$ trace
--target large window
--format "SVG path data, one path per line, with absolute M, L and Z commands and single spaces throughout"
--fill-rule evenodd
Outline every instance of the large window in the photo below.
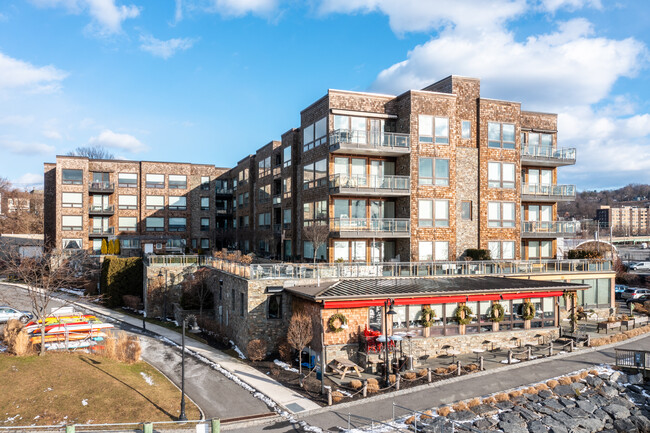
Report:
M 135 249 L 140 247 L 140 243 L 139 239 L 130 239 L 126 238 L 128 239 L 120 239 L 121 245 L 120 245 L 122 249 Z
M 513 189 L 515 186 L 515 164 L 511 163 L 492 162 L 488 162 L 488 187 Z
M 210 188 L 210 177 L 208 176 L 201 176 L 201 189 L 204 190 L 209 190 Z
M 310 241 L 304 241 L 303 246 L 303 255 L 305 259 L 314 259 L 314 244 Z M 316 259 L 321 261 L 326 260 L 327 256 L 327 245 L 321 244 L 318 249 L 316 253 Z
M 137 174 L 135 173 L 118 173 L 118 185 L 119 187 L 128 188 L 136 188 L 137 186 Z
M 137 218 L 135 217 L 119 217 L 118 220 L 118 229 L 119 231 L 134 232 L 137 230 Z
M 62 247 L 64 250 L 81 249 L 83 244 L 81 239 L 62 239 Z
M 203 231 L 209 231 L 210 229 L 210 219 L 208 218 L 201 218 L 200 221 L 200 230 Z
M 394 331 L 404 331 L 413 332 L 420 336 L 423 330 L 422 319 L 422 305 L 405 305 L 403 306 L 394 306 L 393 308 L 396 314 L 392 315 L 392 326 Z
M 258 224 L 259 228 L 265 229 L 269 229 L 271 225 L 271 214 L 269 213 L 261 213 L 259 214 L 258 215 Z
M 288 167 L 291 165 L 292 155 L 292 146 L 288 146 L 283 149 L 283 167 Z
M 305 203 L 303 205 L 303 220 L 304 226 L 308 226 L 315 222 L 318 224 L 327 219 L 327 200 L 322 200 L 317 202 Z
M 187 187 L 187 177 L 184 175 L 169 175 L 169 188 L 172 189 L 186 189 Z
M 419 167 L 418 176 L 420 185 L 426 185 L 449 186 L 449 159 L 420 158 L 419 159 Z
M 277 294 L 268 296 L 267 301 L 268 308 L 267 311 L 267 319 L 282 319 L 282 295 Z
M 62 192 L 62 207 L 69 207 L 78 208 L 82 207 L 83 201 L 83 197 L 81 193 Z
M 449 227 L 449 200 L 419 200 L 418 223 L 419 227 Z
M 152 210 L 159 209 L 163 209 L 165 205 L 164 200 L 165 196 L 157 196 L 149 195 L 145 197 L 146 209 Z
M 528 241 L 528 259 L 553 258 L 554 255 L 552 247 L 554 242 L 549 240 L 542 241 Z
M 312 124 L 311 124 L 303 128 L 303 151 L 309 150 L 319 145 L 324 143 L 326 141 L 327 125 L 327 117 L 325 117 Z
M 488 248 L 490 251 L 492 259 L 499 259 L 510 260 L 514 259 L 515 247 L 515 241 L 489 241 L 488 244 Z
M 538 133 L 528 132 L 524 138 L 528 146 L 544 146 L 551 147 L 553 144 L 553 138 L 552 134 L 542 133 Z M 522 132 L 522 136 L 524 135 Z
M 512 202 L 488 202 L 488 227 L 496 227 L 511 228 L 515 227 L 515 204 Z
M 314 163 L 304 165 L 304 176 L 303 180 L 304 184 L 304 189 L 312 188 L 313 187 L 326 185 L 327 181 L 327 162 L 325 158 Z
M 515 149 L 515 125 L 506 123 L 488 122 L 488 147 L 498 148 Z
M 138 204 L 137 197 L 136 195 L 119 195 L 118 198 L 118 208 L 121 209 L 137 209 Z
M 260 178 L 268 175 L 271 174 L 272 167 L 271 166 L 271 158 L 270 156 L 260 160 L 258 163 L 258 177 Z
M 177 231 L 179 232 L 186 231 L 186 218 L 171 217 L 170 219 L 169 217 L 169 231 Z
M 492 321 L 489 320 L 489 312 L 491 308 L 491 301 L 482 301 L 480 302 L 466 302 L 466 305 L 470 308 L 473 313 L 470 317 L 470 323 L 466 325 L 466 334 L 471 334 L 481 332 L 492 332 Z
M 148 217 L 147 216 L 145 225 L 146 227 L 146 231 L 164 231 L 164 218 L 160 217 Z
M 291 209 L 284 209 L 283 212 L 283 226 L 285 229 L 290 228 L 291 224 Z
M 445 261 L 449 260 L 449 242 L 445 241 L 419 241 L 418 244 L 419 252 L 418 259 L 421 261 L 429 261 L 436 260 Z
M 186 197 L 182 196 L 169 196 L 169 209 L 172 210 L 186 210 L 187 207 L 186 202 Z
M 68 216 L 64 215 L 62 218 L 62 225 L 61 230 L 66 231 L 78 231 L 82 230 L 83 224 L 83 216 Z
M 461 123 L 461 138 L 464 139 L 470 139 L 471 137 L 471 122 L 464 119 Z
M 165 186 L 165 176 L 162 174 L 146 174 L 145 183 L 146 188 L 164 188 Z
M 65 184 L 81 185 L 83 182 L 83 170 L 63 169 L 62 172 L 62 183 Z
M 209 197 L 201 197 L 200 200 L 200 204 L 201 210 L 209 210 L 210 206 L 210 201 Z
M 419 142 L 426 143 L 445 144 L 449 144 L 449 119 L 445 117 L 436 117 L 428 115 L 419 115 Z

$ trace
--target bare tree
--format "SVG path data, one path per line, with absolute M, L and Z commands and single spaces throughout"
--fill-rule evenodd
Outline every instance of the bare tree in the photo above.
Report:
M 102 146 L 97 145 L 95 146 L 81 146 L 71 151 L 66 155 L 70 156 L 77 156 L 86 157 L 90 159 L 115 159 L 114 155 Z
M 213 295 L 212 291 L 209 285 L 209 280 L 211 276 L 211 270 L 205 267 L 200 267 L 193 273 L 188 275 L 188 277 L 183 281 L 182 286 L 184 301 L 183 309 L 187 306 L 193 307 L 198 303 L 199 313 L 199 317 L 202 317 L 204 305 L 212 305 Z
M 312 222 L 312 224 L 308 226 L 303 228 L 303 235 L 304 239 L 312 243 L 313 247 L 313 260 L 314 266 L 316 263 L 317 255 L 318 251 L 322 246 L 327 244 L 330 232 L 329 227 L 325 224 L 316 224 L 316 222 Z
M 43 190 L 38 190 L 28 191 L 23 189 L 17 188 L 6 178 L 0 178 L 0 190 L 1 208 L 3 216 L 0 220 L 0 233 L 33 234 L 43 233 Z
M 64 288 L 81 287 L 86 285 L 92 270 L 91 262 L 85 252 L 81 252 L 75 255 L 63 254 L 56 251 L 49 252 L 38 258 L 22 257 L 16 248 L 9 253 L 4 261 L 3 275 L 15 278 L 23 283 L 26 287 L 30 301 L 32 314 L 39 325 L 41 337 L 40 355 L 45 354 L 45 335 L 46 319 L 50 313 L 50 307 L 57 291 Z
M 291 347 L 298 351 L 299 357 L 299 371 L 302 375 L 302 368 L 301 355 L 302 351 L 311 341 L 313 337 L 312 324 L 311 318 L 301 311 L 297 312 L 294 312 L 290 320 L 287 335 L 287 340 Z

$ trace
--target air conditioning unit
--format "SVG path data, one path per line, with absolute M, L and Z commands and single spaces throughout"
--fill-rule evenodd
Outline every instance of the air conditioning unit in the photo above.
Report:
M 162 243 L 156 243 L 155 246 L 156 249 L 162 249 Z

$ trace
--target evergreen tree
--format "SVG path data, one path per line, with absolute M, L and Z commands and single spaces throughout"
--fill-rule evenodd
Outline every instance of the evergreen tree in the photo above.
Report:
M 108 242 L 107 249 L 107 254 L 109 255 L 113 255 L 114 253 L 114 244 L 113 240 L 109 240 Z
M 101 253 L 102 255 L 106 255 L 108 250 L 108 247 L 106 239 L 102 239 L 101 248 Z
M 121 251 L 121 247 L 119 239 L 115 239 L 114 242 L 114 253 L 115 255 L 119 255 Z

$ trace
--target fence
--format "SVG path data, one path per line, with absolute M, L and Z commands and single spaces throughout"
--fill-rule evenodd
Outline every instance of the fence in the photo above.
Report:
M 63 424 L 58 425 L 6 426 L 0 427 L 0 432 L 23 432 L 27 430 L 37 433 L 54 432 L 76 433 L 97 432 L 115 432 L 152 433 L 155 431 L 188 431 L 206 433 L 219 433 L 222 422 L 218 419 L 211 420 L 166 421 L 157 422 L 121 423 L 85 424 L 73 424 L 69 425 Z
M 641 370 L 650 370 L 650 351 L 623 349 L 615 348 L 616 356 L 616 366 L 622 367 L 633 368 Z

